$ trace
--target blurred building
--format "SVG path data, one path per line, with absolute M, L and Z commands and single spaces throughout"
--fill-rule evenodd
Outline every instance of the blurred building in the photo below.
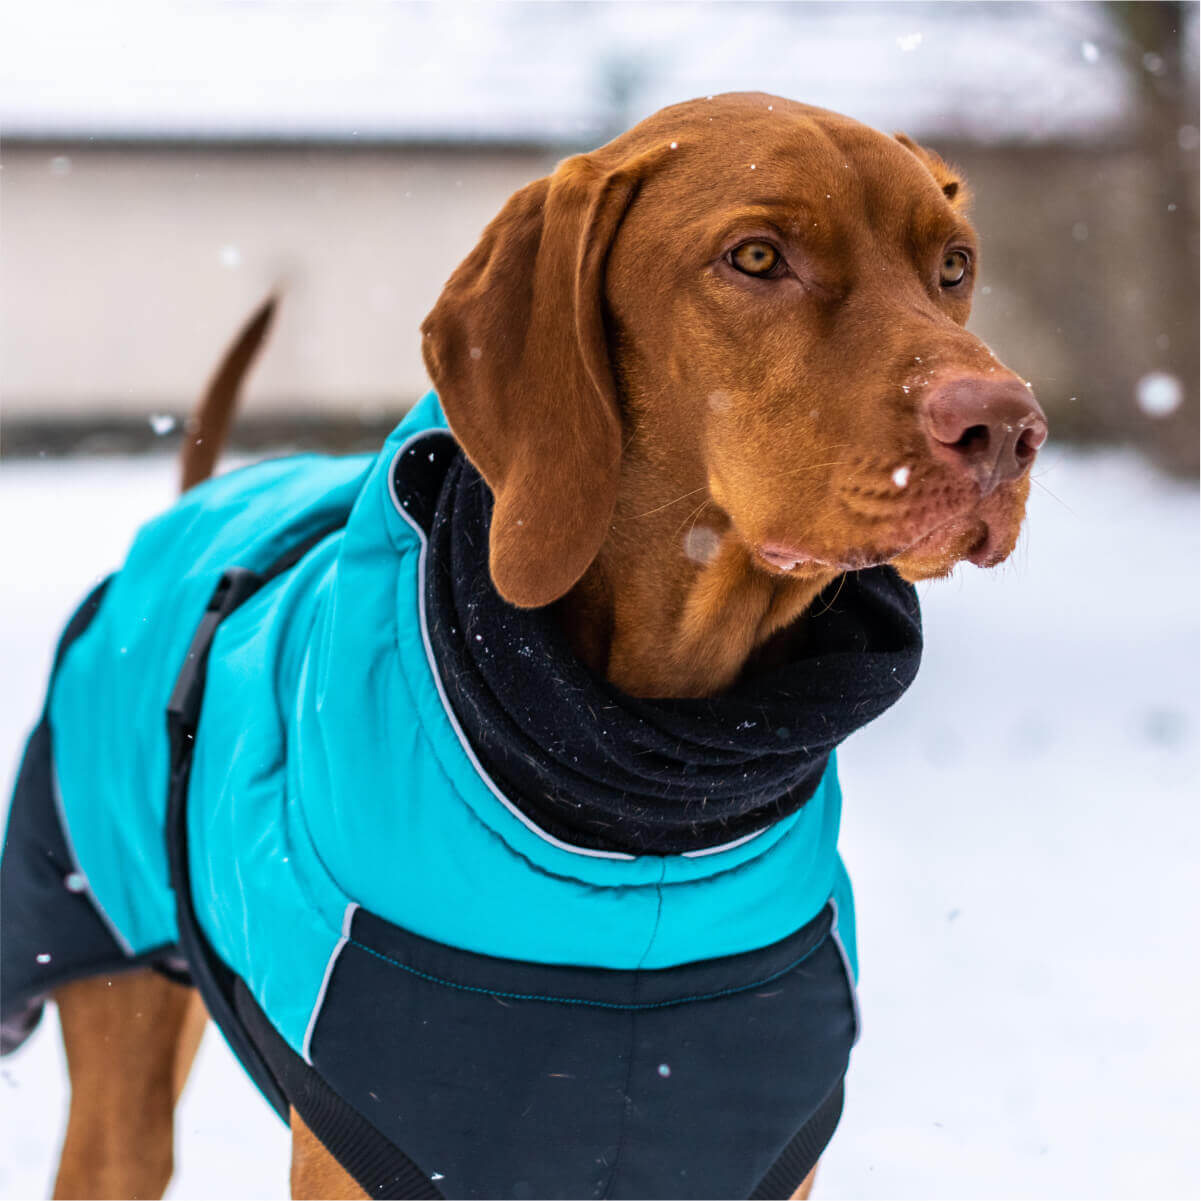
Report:
M 443 282 L 508 195 L 568 153 L 594 145 L 663 104 L 711 91 L 756 87 L 835 108 L 886 129 L 904 128 L 962 167 L 973 186 L 984 268 L 972 327 L 1034 384 L 1059 436 L 1137 443 L 1180 471 L 1197 467 L 1197 214 L 1196 5 L 1009 4 L 334 6 L 208 4 L 99 8 L 46 3 L 17 20 L 8 8 L 0 39 L 0 353 L 4 452 L 148 441 L 187 411 L 232 330 L 269 289 L 281 289 L 285 307 L 240 426 L 248 438 L 349 444 L 374 440 L 425 387 L 417 329 Z

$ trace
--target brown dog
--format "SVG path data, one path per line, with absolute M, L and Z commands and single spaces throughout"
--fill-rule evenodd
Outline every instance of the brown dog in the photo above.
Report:
M 1031 463 L 1046 434 L 1046 421 L 1025 384 L 965 329 L 978 262 L 963 183 L 947 165 L 903 136 L 890 138 L 835 114 L 758 93 L 694 101 L 664 110 L 596 152 L 575 157 L 514 195 L 452 277 L 423 327 L 426 362 L 455 435 L 495 494 L 489 565 L 499 593 L 519 607 L 556 604 L 578 655 L 620 688 L 641 696 L 702 696 L 719 692 L 805 635 L 805 608 L 839 573 L 890 562 L 910 581 L 944 575 L 963 558 L 990 567 L 1011 553 L 1023 518 Z M 186 991 L 146 971 L 72 985 L 57 994 L 72 1079 L 71 1114 L 56 1196 L 158 1196 L 171 1174 L 171 1111 L 197 1042 L 201 1018 Z M 361 1191 L 294 1115 L 293 1194 L 302 1197 L 362 1196 Z M 206 452 L 215 453 L 241 368 L 225 373 L 200 418 Z M 266 322 L 238 351 L 244 369 Z M 188 458 L 184 481 L 201 478 L 208 468 Z

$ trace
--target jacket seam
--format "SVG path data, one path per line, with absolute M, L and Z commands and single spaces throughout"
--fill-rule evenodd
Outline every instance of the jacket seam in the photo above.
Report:
M 533 1001 L 628 1011 L 642 1011 L 666 1008 L 681 1004 L 716 999 L 748 991 L 779 979 L 803 963 L 819 950 L 829 937 L 828 932 L 802 955 L 776 971 L 746 984 L 706 993 L 693 994 L 658 1002 L 619 1003 L 598 1001 L 587 998 L 557 996 L 546 994 L 526 994 L 465 984 L 424 972 L 378 951 L 353 937 L 348 938 L 349 944 L 390 965 L 426 981 L 456 990 L 513 1000 Z

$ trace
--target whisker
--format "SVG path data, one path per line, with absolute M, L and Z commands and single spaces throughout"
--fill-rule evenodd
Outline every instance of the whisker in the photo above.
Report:
M 823 609 L 815 614 L 805 614 L 804 617 L 811 617 L 820 616 L 829 611 L 837 600 L 845 583 L 848 573 L 844 572 L 839 577 L 839 583 L 834 595 Z
M 1037 479 L 1032 477 L 1030 482 L 1039 488 L 1063 507 L 1074 516 L 1080 516 L 1065 502 Z
M 677 527 L 672 537 L 674 537 L 687 525 L 691 522 L 691 528 L 694 528 L 696 521 L 710 501 L 707 496 L 699 506 L 695 507 L 684 519 Z
M 685 493 L 665 503 L 645 512 L 621 520 L 626 521 L 630 521 L 635 520 L 652 515 L 677 503 L 680 501 L 707 489 L 707 484 Z
M 831 467 L 845 466 L 844 460 L 834 460 L 822 463 L 806 463 L 794 468 L 786 469 L 761 478 L 763 483 L 807 472 L 820 470 Z M 657 513 L 689 497 L 707 489 L 708 485 L 703 485 L 642 513 L 621 519 L 623 521 L 637 520 Z M 840 449 L 853 444 L 847 443 L 830 449 Z

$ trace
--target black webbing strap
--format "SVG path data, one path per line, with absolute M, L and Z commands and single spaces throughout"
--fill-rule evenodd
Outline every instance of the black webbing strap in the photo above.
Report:
M 204 692 L 208 655 L 219 623 L 261 588 L 267 577 L 246 569 L 233 568 L 222 575 L 192 639 L 168 704 L 169 774 L 166 826 L 166 846 L 171 884 L 175 897 L 179 944 L 190 974 L 208 1009 L 252 1079 L 283 1120 L 288 1121 L 288 1102 L 283 1090 L 236 1017 L 232 1003 L 234 975 L 211 949 L 199 926 L 192 897 L 188 851 L 187 801 L 194 746 Z
M 288 1097 L 237 1018 L 232 999 L 235 976 L 213 951 L 200 928 L 193 903 L 188 853 L 187 802 L 194 746 L 204 694 L 208 657 L 219 624 L 265 585 L 297 563 L 312 548 L 342 526 L 342 521 L 304 538 L 261 572 L 235 567 L 222 574 L 188 647 L 168 705 L 169 771 L 166 825 L 166 846 L 171 885 L 175 896 L 179 943 L 192 982 L 200 992 L 209 1011 L 254 1082 L 284 1120 L 288 1120 Z
M 844 1083 L 841 1078 L 819 1107 L 783 1150 L 750 1195 L 751 1201 L 772 1201 L 791 1197 L 813 1168 L 833 1135 L 841 1116 L 844 1097 Z
M 440 1199 L 443 1195 L 422 1170 L 337 1093 L 284 1042 L 240 979 L 235 980 L 234 1002 L 239 1018 L 266 1058 L 300 1117 L 337 1161 L 352 1176 L 370 1197 L 389 1199 Z
M 168 705 L 167 720 L 170 754 L 166 836 L 171 883 L 175 896 L 179 943 L 191 976 L 215 1022 L 252 1079 L 285 1122 L 289 1120 L 289 1105 L 294 1105 L 311 1131 L 370 1196 L 384 1198 L 438 1198 L 442 1196 L 415 1164 L 326 1085 L 319 1075 L 287 1046 L 258 1007 L 241 980 L 216 955 L 199 925 L 192 896 L 188 852 L 187 807 L 189 782 L 212 642 L 222 621 L 341 525 L 321 531 L 287 552 L 261 573 L 237 567 L 223 573 L 192 638 Z

